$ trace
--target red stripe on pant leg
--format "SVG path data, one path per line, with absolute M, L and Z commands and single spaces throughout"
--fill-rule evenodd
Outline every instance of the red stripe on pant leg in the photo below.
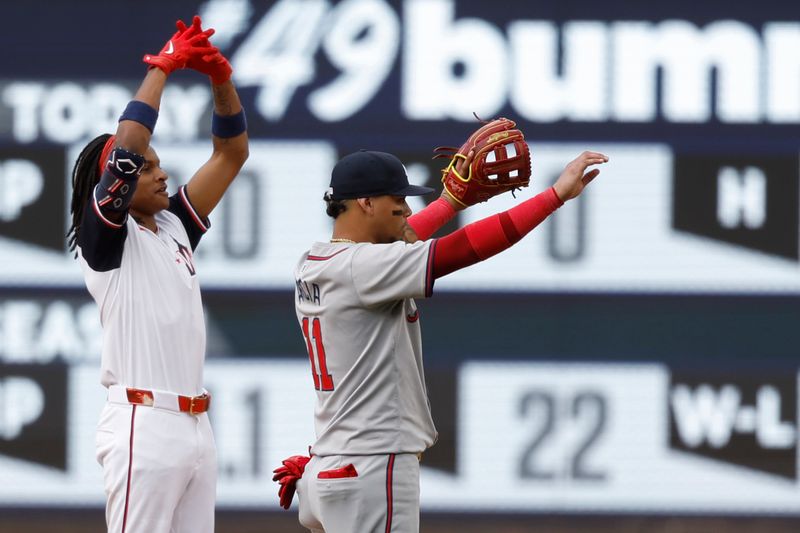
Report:
M 390 454 L 387 466 L 386 483 L 387 505 L 387 516 L 385 532 L 390 533 L 392 526 L 393 502 L 393 495 L 392 491 L 393 479 L 393 463 L 394 465 L 395 454 Z
M 134 422 L 137 405 L 132 405 L 131 422 L 129 448 L 129 459 L 127 480 L 124 510 L 122 529 L 122 533 L 125 533 L 128 512 L 131 477 L 133 453 L 134 429 Z

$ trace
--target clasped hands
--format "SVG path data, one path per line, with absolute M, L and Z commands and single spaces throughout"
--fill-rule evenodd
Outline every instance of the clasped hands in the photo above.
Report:
M 194 70 L 209 76 L 215 85 L 223 83 L 230 79 L 232 71 L 231 65 L 217 47 L 211 45 L 209 38 L 216 32 L 212 28 L 202 30 L 202 22 L 199 16 L 194 16 L 191 26 L 187 26 L 181 19 L 176 22 L 177 31 L 166 43 L 158 55 L 147 54 L 143 57 L 143 61 L 153 67 L 159 68 L 167 75 L 176 70 L 187 68 Z

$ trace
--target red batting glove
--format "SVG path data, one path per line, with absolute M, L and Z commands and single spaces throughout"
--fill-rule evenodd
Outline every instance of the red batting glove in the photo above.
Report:
M 230 80 L 232 73 L 232 68 L 229 62 L 216 47 L 211 47 L 216 51 L 214 52 L 192 60 L 187 64 L 188 67 L 208 75 L 214 85 L 218 85 Z
M 232 68 L 229 62 L 217 47 L 212 46 L 207 41 L 200 46 L 207 46 L 208 50 L 202 54 L 192 54 L 186 63 L 186 67 L 207 75 L 215 85 L 222 84 L 230 79 L 232 72 Z M 196 34 L 203 34 L 201 17 L 195 15 L 193 19 L 192 26 L 188 29 Z M 215 31 L 212 29 L 207 30 L 212 32 L 209 36 Z
M 201 31 L 199 25 L 187 26 L 179 19 L 176 23 L 177 31 L 164 46 L 158 55 L 145 54 L 143 61 L 153 67 L 159 68 L 168 75 L 175 70 L 185 68 L 190 58 L 207 54 L 213 53 L 212 48 L 208 42 L 208 38 L 215 33 L 213 29 Z
M 310 457 L 296 455 L 298 456 L 292 456 L 282 461 L 282 466 L 275 469 L 274 471 L 273 481 L 277 481 L 280 485 L 278 493 L 281 507 L 288 510 L 291 505 L 296 489 L 296 483 L 302 477 L 306 465 L 309 461 Z

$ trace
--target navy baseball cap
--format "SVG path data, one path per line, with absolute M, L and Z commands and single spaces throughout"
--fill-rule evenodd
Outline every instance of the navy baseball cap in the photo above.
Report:
M 330 188 L 326 197 L 335 200 L 339 200 L 370 197 L 385 195 L 402 196 L 419 196 L 434 192 L 433 188 L 409 184 L 405 167 L 397 157 L 385 152 L 361 150 L 345 156 L 334 166 L 331 177 Z

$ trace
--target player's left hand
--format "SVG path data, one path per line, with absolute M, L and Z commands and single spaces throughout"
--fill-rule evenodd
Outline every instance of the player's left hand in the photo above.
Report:
M 187 67 L 207 75 L 211 80 L 214 85 L 219 85 L 229 80 L 232 74 L 232 68 L 230 64 L 223 54 L 217 48 L 212 46 L 212 51 L 199 57 L 194 57 L 187 63 Z
M 288 510 L 291 505 L 296 489 L 296 483 L 302 477 L 306 465 L 309 461 L 311 457 L 296 455 L 283 460 L 282 465 L 274 470 L 273 481 L 277 481 L 280 485 L 278 493 L 281 507 Z
M 174 71 L 186 67 L 190 59 L 206 55 L 213 54 L 216 49 L 209 44 L 208 38 L 215 33 L 213 29 L 201 30 L 199 24 L 188 27 L 179 19 L 176 23 L 177 31 L 166 43 L 158 55 L 146 54 L 143 59 L 144 62 L 163 71 L 168 75 Z
M 210 77 L 213 84 L 218 85 L 224 83 L 230 79 L 232 72 L 232 68 L 228 60 L 220 51 L 217 47 L 213 46 L 207 41 L 199 44 L 208 46 L 207 52 L 202 54 L 192 54 L 186 63 L 186 67 L 204 74 Z M 201 17 L 195 15 L 189 30 L 195 34 L 199 34 L 203 33 Z M 178 24 L 186 28 L 182 21 L 178 21 Z M 214 33 L 214 29 L 209 29 L 204 31 Z
M 568 164 L 562 172 L 553 187 L 560 199 L 565 202 L 578 196 L 591 181 L 600 173 L 599 169 L 595 168 L 586 172 L 589 166 L 606 163 L 609 159 L 607 155 L 598 152 L 590 151 L 585 151 Z

